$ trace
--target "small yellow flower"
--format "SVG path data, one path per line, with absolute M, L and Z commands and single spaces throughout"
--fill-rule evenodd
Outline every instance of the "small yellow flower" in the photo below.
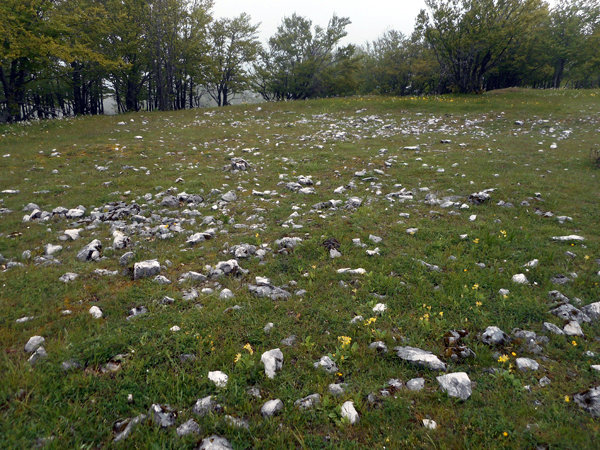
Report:
M 567 395 L 564 396 L 564 401 L 568 403 L 570 402 L 570 397 Z
M 482 302 L 480 301 L 476 301 L 476 306 L 480 307 L 481 305 L 482 307 Z
M 366 326 L 369 326 L 377 320 L 376 317 L 372 317 L 368 319 L 364 322 L 365 327 Z
M 574 340 L 571 342 L 573 346 L 577 346 L 577 342 Z
M 248 343 L 246 344 L 245 344 L 243 348 L 248 351 L 251 355 L 255 352 L 254 351 L 250 344 Z
M 338 336 L 338 340 L 341 344 L 342 348 L 348 347 L 351 343 L 352 339 L 350 337 L 346 336 Z
M 509 356 L 507 355 L 503 355 L 498 358 L 498 362 L 503 363 L 509 360 Z
M 469 270 L 465 268 L 464 270 L 463 268 L 463 272 L 467 272 Z
M 507 437 L 508 435 L 509 434 L 505 431 L 504 433 L 503 431 L 503 437 Z
M 241 353 L 237 353 L 234 359 L 234 363 L 236 363 L 237 364 L 241 358 Z
M 480 286 L 478 285 L 480 284 L 474 284 L 472 287 L 473 290 L 478 290 Z
M 473 241 L 473 243 L 478 244 L 480 242 L 479 238 L 475 238 Z
M 585 255 L 584 258 L 585 260 L 589 260 L 590 258 L 590 256 L 589 255 Z
M 511 352 L 512 356 L 515 357 L 518 355 L 514 352 Z
M 342 373 L 341 372 L 337 372 L 336 375 L 336 376 L 341 377 L 342 377 Z
M 441 311 L 439 313 L 440 317 L 443 317 L 444 313 L 445 312 Z

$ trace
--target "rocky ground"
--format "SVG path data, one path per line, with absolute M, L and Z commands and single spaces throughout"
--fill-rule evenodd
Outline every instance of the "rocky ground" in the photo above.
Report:
M 600 413 L 600 185 L 593 153 L 600 130 L 600 93 L 593 91 L 537 92 L 523 91 L 471 97 L 411 98 L 402 99 L 358 98 L 68 120 L 11 126 L 0 129 L 0 311 L 2 447 L 159 446 L 200 448 L 418 446 L 594 447 Z

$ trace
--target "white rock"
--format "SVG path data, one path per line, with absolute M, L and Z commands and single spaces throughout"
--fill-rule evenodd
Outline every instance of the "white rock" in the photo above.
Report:
M 263 417 L 270 417 L 280 412 L 283 408 L 283 403 L 279 398 L 274 400 L 270 400 L 265 403 L 261 408 L 261 413 Z
M 530 268 L 536 268 L 539 264 L 539 260 L 537 259 L 533 259 L 524 265 L 523 267 Z
M 423 419 L 422 422 L 424 427 L 429 429 L 434 430 L 437 428 L 437 424 L 435 421 L 428 419 Z
M 30 353 L 34 352 L 38 348 L 45 342 L 45 338 L 41 336 L 32 336 L 28 341 L 25 346 L 25 352 Z
M 219 298 L 225 300 L 229 299 L 234 298 L 234 295 L 232 291 L 228 289 L 223 289 L 220 293 Z
M 362 268 L 355 269 L 347 268 L 337 269 L 337 273 L 342 274 L 361 275 L 362 275 L 366 274 L 366 270 Z
M 584 237 L 576 235 L 568 235 L 564 236 L 556 236 L 552 237 L 552 240 L 561 242 L 576 241 L 584 241 L 585 239 Z
M 358 422 L 360 418 L 358 413 L 356 410 L 352 401 L 347 401 L 342 405 L 341 410 L 341 416 L 349 421 L 350 424 L 354 424 Z
M 171 326 L 170 331 L 175 332 L 176 332 L 180 331 L 180 327 L 176 325 L 172 327 Z
M 525 275 L 523 274 L 514 274 L 512 278 L 512 282 L 519 284 L 527 284 L 529 283 Z
M 518 369 L 522 371 L 528 371 L 526 370 L 537 371 L 539 368 L 539 363 L 538 363 L 534 360 L 529 358 L 525 358 L 521 357 L 522 358 L 517 358 L 515 362 Z
M 221 371 L 210 371 L 208 374 L 208 378 L 218 387 L 222 387 L 222 388 L 226 387 L 228 380 L 228 375 Z
M 387 310 L 387 305 L 382 303 L 377 303 L 373 309 L 373 312 L 380 315 Z
M 572 321 L 570 322 L 564 326 L 563 330 L 566 335 L 571 336 L 579 336 L 583 337 L 584 335 L 583 331 L 580 325 L 577 321 Z
M 261 359 L 265 369 L 265 373 L 267 377 L 271 379 L 275 377 L 277 371 L 281 370 L 283 364 L 284 358 L 283 354 L 279 348 L 277 348 L 268 351 L 262 354 Z
M 161 269 L 160 264 L 157 260 L 149 260 L 140 262 L 134 264 L 134 280 L 151 277 L 159 274 Z
M 92 316 L 95 319 L 99 319 L 103 317 L 103 314 L 100 308 L 96 306 L 92 306 L 89 310 L 89 312 Z
M 449 396 L 459 398 L 466 401 L 472 394 L 471 382 L 468 376 L 465 372 L 457 372 L 439 376 L 436 378 L 441 387 Z
M 396 347 L 397 356 L 406 361 L 426 367 L 432 370 L 439 370 L 446 371 L 446 364 L 442 362 L 439 358 L 432 353 L 421 349 L 407 346 L 403 347 Z

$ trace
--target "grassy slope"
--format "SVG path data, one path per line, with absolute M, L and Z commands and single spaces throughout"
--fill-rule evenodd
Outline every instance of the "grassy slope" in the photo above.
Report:
M 29 447 L 38 438 L 55 436 L 49 445 L 59 448 L 110 444 L 114 420 L 146 412 L 152 403 L 171 404 L 180 412 L 178 425 L 189 418 L 194 400 L 213 393 L 229 414 L 250 420 L 250 431 L 229 428 L 220 414 L 198 419 L 204 434 L 223 434 L 238 447 L 400 447 L 530 447 L 539 444 L 567 447 L 595 447 L 600 424 L 564 398 L 600 382 L 589 366 L 600 361 L 583 356 L 586 349 L 600 353 L 599 324 L 583 326 L 587 338 L 550 337 L 539 373 L 490 376 L 483 369 L 503 366 L 474 335 L 492 324 L 509 332 L 515 327 L 541 332 L 542 321 L 559 322 L 547 313 L 546 293 L 556 287 L 548 280 L 557 273 L 577 272 L 579 277 L 560 291 L 589 303 L 599 300 L 599 174 L 588 159 L 600 130 L 600 93 L 592 91 L 516 91 L 472 97 L 453 96 L 427 99 L 361 98 L 326 100 L 209 110 L 137 114 L 46 122 L 1 128 L 0 157 L 0 189 L 21 189 L 18 196 L 3 195 L 3 206 L 16 212 L 0 217 L 0 254 L 17 259 L 25 248 L 42 255 L 44 243 L 53 242 L 69 222 L 21 224 L 21 208 L 32 200 L 48 211 L 57 206 L 97 206 L 120 199 L 128 200 L 172 186 L 179 176 L 186 181 L 177 187 L 190 193 L 243 185 L 229 214 L 240 224 L 259 207 L 265 207 L 266 232 L 235 229 L 186 253 L 179 252 L 185 236 L 166 241 L 139 240 L 135 260 L 157 257 L 174 263 L 165 275 L 174 281 L 180 273 L 227 259 L 221 252 L 224 243 L 269 243 L 288 234 L 306 239 L 292 256 L 269 256 L 265 266 L 252 259 L 240 262 L 251 274 L 244 280 L 223 280 L 236 294 L 235 299 L 201 298 L 203 310 L 181 300 L 166 308 L 153 302 L 165 295 L 180 296 L 177 283 L 164 287 L 145 281 L 100 278 L 91 273 L 96 268 L 116 269 L 120 252 L 106 252 L 106 262 L 82 264 L 74 258 L 78 250 L 93 238 L 90 230 L 60 253 L 61 267 L 38 268 L 32 265 L 0 274 L 0 447 Z M 422 204 L 423 192 L 414 203 L 391 205 L 362 182 L 351 194 L 371 199 L 355 212 L 340 211 L 324 219 L 310 213 L 296 221 L 305 227 L 294 232 L 280 226 L 299 204 L 303 214 L 316 202 L 339 197 L 332 190 L 350 181 L 355 170 L 381 168 L 384 195 L 397 183 L 414 190 L 426 186 L 440 195 L 462 195 L 494 186 L 491 203 L 451 216 L 440 208 Z M 404 337 L 409 344 L 443 355 L 443 333 L 462 327 L 472 332 L 467 341 L 478 358 L 451 366 L 452 371 L 466 371 L 475 383 L 473 397 L 462 403 L 438 391 L 434 373 L 405 364 L 392 353 L 377 356 L 367 348 L 373 340 L 384 340 L 390 349 Z M 299 141 L 299 137 L 324 131 L 338 121 L 352 134 L 346 118 L 375 114 L 401 128 L 412 122 L 422 133 L 374 136 L 375 127 L 363 139 Z M 295 279 L 308 296 L 279 302 L 251 297 L 244 285 L 257 275 L 269 277 L 278 285 Z M 125 444 L 143 448 L 192 446 L 198 437 L 177 438 L 174 431 L 141 424 Z M 327 375 L 311 368 L 323 354 L 336 353 L 337 336 L 350 336 L 359 348 L 340 364 L 341 376 Z M 388 378 L 410 379 L 419 376 L 426 378 L 426 389 L 416 394 L 402 390 L 373 408 L 364 397 L 383 388 Z M 265 379 L 259 354 L 276 346 L 291 333 L 299 336 L 297 345 L 284 349 L 285 367 L 274 380 Z M 313 197 L 294 194 L 277 185 L 279 173 L 311 175 L 322 183 Z M 45 335 L 48 359 L 31 370 L 22 348 L 30 335 Z M 385 294 L 388 311 L 371 326 L 348 324 L 357 313 L 370 318 L 376 300 L 371 293 Z M 253 163 L 256 171 L 230 175 L 222 170 L 231 150 Z M 367 243 L 369 234 L 382 236 L 381 257 L 370 258 L 350 241 L 357 236 Z M 339 423 L 339 405 L 353 399 L 362 419 L 355 427 Z M 260 418 L 260 405 L 273 397 L 285 401 L 284 414 L 268 421 Z M 96 369 L 118 353 L 131 353 L 119 373 L 100 376 Z M 334 270 L 341 267 L 364 267 L 369 273 L 349 288 L 339 287 L 339 280 L 353 281 Z M 322 406 L 310 412 L 297 412 L 294 400 L 315 392 L 323 394 Z M 331 261 L 319 243 L 330 235 L 341 241 L 343 258 Z M 534 257 L 541 262 L 527 273 L 531 286 L 513 286 L 509 279 Z M 227 389 L 217 390 L 206 377 L 208 370 L 223 370 L 231 376 Z M 550 243 L 550 236 L 575 233 L 586 236 L 585 246 Z M 565 224 L 533 214 L 534 206 L 574 218 Z M 64 375 L 59 364 L 70 357 L 83 362 L 87 369 Z M 327 395 L 327 385 L 342 379 L 350 387 L 341 399 Z M 251 195 L 251 189 L 279 191 L 279 203 L 261 201 Z M 248 365 L 233 364 L 247 342 L 256 350 Z M 129 308 L 145 304 L 151 313 L 130 322 L 125 319 Z M 415 257 L 442 266 L 442 273 L 431 272 L 414 262 Z M 544 202 L 521 208 L 519 202 L 541 191 Z M 87 312 L 92 303 L 101 307 L 106 318 L 94 321 Z M 262 388 L 263 400 L 251 399 L 245 390 L 254 383 Z M 57 278 L 69 270 L 82 275 L 67 286 Z M 438 431 L 428 431 L 419 424 L 425 416 L 438 421 Z M 121 171 L 123 165 L 145 166 L 153 173 Z M 183 364 L 178 360 L 181 353 L 196 353 L 198 361 Z M 545 374 L 553 380 L 549 387 L 539 388 L 536 381 Z M 498 199 L 515 203 L 511 210 L 494 206 Z M 418 154 L 401 148 L 428 143 Z M 277 324 L 269 336 L 261 330 L 268 321 Z M 35 320 L 17 325 L 16 318 L 34 314 Z M 399 158 L 390 169 L 382 163 L 393 154 Z M 225 307 L 240 304 L 243 310 L 224 314 Z M 512 290 L 507 299 L 496 294 L 501 287 Z M 103 240 L 110 237 L 106 225 L 97 231 Z M 62 152 L 62 158 L 48 158 L 52 148 Z M 255 147 L 260 155 L 242 153 L 240 149 Z M 420 228 L 414 237 L 405 233 L 408 227 Z M 93 168 L 111 162 L 107 173 Z M 567 129 L 574 131 L 567 139 L 557 139 Z M 572 260 L 564 255 L 566 249 L 579 255 Z M 60 315 L 65 307 L 73 310 L 73 316 Z M 170 333 L 172 325 L 180 325 L 181 333 Z M 475 223 L 466 220 L 471 213 L 479 215 Z M 399 212 L 411 213 L 400 224 Z M 512 124 L 518 119 L 526 122 L 522 128 Z M 136 402 L 126 403 L 130 392 Z M 113 195 L 130 190 L 130 196 Z M 45 188 L 50 194 L 34 195 Z

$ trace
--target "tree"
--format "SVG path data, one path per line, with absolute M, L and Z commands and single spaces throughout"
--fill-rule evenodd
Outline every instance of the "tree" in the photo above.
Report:
M 434 50 L 443 71 L 447 72 L 456 90 L 460 92 L 479 92 L 483 90 L 485 78 L 489 71 L 498 65 L 510 50 L 519 48 L 531 27 L 542 20 L 545 4 L 540 0 L 426 0 L 428 11 L 422 11 L 419 17 L 418 26 L 423 28 L 425 37 Z
M 318 26 L 313 27 L 310 20 L 294 14 L 290 17 L 285 17 L 274 36 L 270 37 L 268 50 L 264 50 L 259 61 L 255 66 L 257 88 L 265 98 L 281 100 L 300 99 L 337 94 L 329 90 L 339 81 L 338 76 L 348 77 L 349 73 L 335 70 L 335 66 L 349 68 L 354 65 L 352 61 L 355 56 L 355 48 L 351 44 L 340 48 L 339 43 L 347 35 L 346 28 L 351 22 L 348 18 L 333 16 L 326 29 Z
M 70 52 L 69 48 L 63 44 L 59 38 L 59 32 L 53 16 L 54 10 L 54 2 L 47 0 L 1 0 L 0 5 L 0 82 L 2 89 L 4 107 L 0 111 L 0 117 L 10 122 L 24 118 L 24 108 L 26 93 L 26 86 L 35 80 L 35 73 L 49 65 L 53 58 L 67 59 Z
M 208 55 L 209 63 L 205 85 L 210 96 L 217 102 L 218 106 L 229 106 L 232 95 L 243 91 L 251 87 L 251 76 L 250 71 L 251 65 L 256 59 L 260 48 L 260 44 L 257 37 L 258 24 L 252 25 L 250 16 L 244 13 L 234 19 L 221 19 L 213 22 L 209 29 L 209 39 L 210 49 Z
M 594 37 L 594 33 L 600 24 L 600 4 L 594 0 L 560 0 L 551 12 L 551 25 L 550 32 L 552 45 L 550 49 L 554 71 L 552 78 L 552 84 L 554 88 L 560 88 L 566 69 L 575 67 L 586 62 L 584 58 L 585 50 L 594 46 L 594 42 L 598 45 L 597 41 Z

